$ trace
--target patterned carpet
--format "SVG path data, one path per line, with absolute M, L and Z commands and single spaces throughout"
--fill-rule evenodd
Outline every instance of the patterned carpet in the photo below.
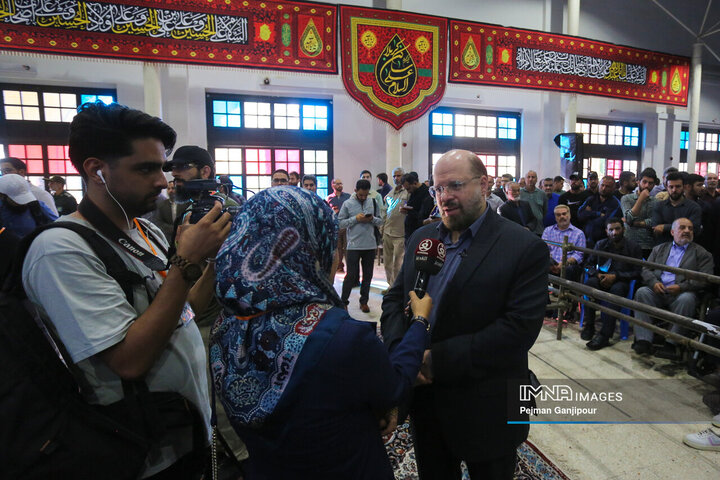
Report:
M 544 456 L 536 446 L 529 442 L 524 442 L 518 449 L 518 465 L 515 472 L 515 480 L 570 480 L 560 469 Z M 407 421 L 393 433 L 386 443 L 387 452 L 394 470 L 396 480 L 417 480 L 418 477 L 414 451 Z M 463 467 L 463 480 L 469 480 L 467 470 Z

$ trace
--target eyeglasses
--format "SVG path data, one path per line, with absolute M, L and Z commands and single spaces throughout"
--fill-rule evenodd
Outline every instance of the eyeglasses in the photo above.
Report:
M 171 167 L 171 171 L 183 171 L 187 170 L 191 168 L 195 168 L 196 164 L 192 163 L 189 163 L 185 164 L 172 164 Z
M 272 180 L 272 184 L 277 185 L 285 185 L 289 183 L 289 180 L 285 178 L 273 178 Z
M 445 193 L 457 193 L 463 190 L 466 185 L 475 179 L 481 178 L 479 175 L 468 180 L 463 182 L 459 181 L 453 181 L 449 182 L 446 186 L 439 185 L 430 187 L 430 194 L 436 197 L 439 197 Z

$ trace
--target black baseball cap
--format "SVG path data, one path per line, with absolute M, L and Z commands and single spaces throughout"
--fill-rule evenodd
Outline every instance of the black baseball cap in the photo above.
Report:
M 214 160 L 208 151 L 200 147 L 192 145 L 188 145 L 178 148 L 175 152 L 172 159 L 164 164 L 162 169 L 166 172 L 170 172 L 174 166 L 193 164 L 199 168 L 206 166 L 214 167 Z
M 592 179 L 593 178 L 597 179 L 598 177 L 598 173 L 594 171 L 590 171 L 588 174 L 588 179 Z
M 581 177 L 577 172 L 573 172 L 569 177 L 570 180 L 576 180 L 581 179 Z

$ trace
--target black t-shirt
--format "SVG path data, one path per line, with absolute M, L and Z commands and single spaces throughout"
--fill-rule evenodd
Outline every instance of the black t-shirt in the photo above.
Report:
M 77 210 L 77 202 L 73 196 L 67 191 L 63 191 L 62 193 L 54 195 L 53 200 L 54 198 L 55 205 L 58 211 L 59 216 L 71 214 Z
M 558 204 L 568 205 L 571 213 L 571 223 L 578 228 L 583 229 L 583 222 L 580 221 L 578 217 L 578 209 L 592 193 L 590 191 L 586 190 L 576 193 L 571 190 L 562 194 L 558 200 Z

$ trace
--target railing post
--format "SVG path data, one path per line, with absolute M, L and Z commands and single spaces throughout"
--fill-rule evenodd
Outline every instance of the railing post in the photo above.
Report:
M 558 303 L 560 304 L 560 308 L 558 310 L 558 318 L 556 339 L 561 341 L 562 337 L 563 319 L 561 314 L 564 307 L 567 307 L 565 288 L 561 283 L 559 291 Z M 569 247 L 569 239 L 568 235 L 564 235 L 562 246 L 562 257 L 560 267 L 560 276 L 562 279 L 566 279 L 567 254 Z

